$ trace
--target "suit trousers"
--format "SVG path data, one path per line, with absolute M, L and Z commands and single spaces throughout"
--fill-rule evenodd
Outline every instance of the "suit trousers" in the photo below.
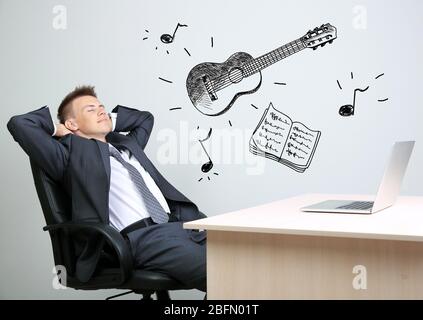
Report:
M 167 274 L 187 286 L 206 292 L 206 231 L 200 231 L 183 229 L 182 222 L 178 221 L 151 225 L 127 233 L 127 237 L 130 245 L 135 267 Z

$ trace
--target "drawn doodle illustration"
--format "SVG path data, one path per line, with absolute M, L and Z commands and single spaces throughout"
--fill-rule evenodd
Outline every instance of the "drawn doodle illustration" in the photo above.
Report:
M 351 104 L 347 104 L 340 107 L 338 112 L 340 116 L 347 117 L 352 116 L 355 114 L 356 104 L 356 93 L 359 92 L 366 92 L 369 88 L 371 86 L 367 86 L 367 87 L 363 89 L 359 88 L 354 89 L 353 96 L 353 103 Z M 380 102 L 384 102 L 388 100 L 388 98 L 382 98 L 384 99 L 379 99 L 376 101 Z M 340 90 L 342 90 L 343 89 L 339 81 L 340 80 L 337 80 L 337 84 Z M 376 80 L 383 76 L 385 74 L 383 73 L 376 76 L 375 79 Z M 352 71 L 351 74 L 351 79 L 354 79 L 354 75 Z
M 355 109 L 356 93 L 357 91 L 362 92 L 364 92 L 369 89 L 369 86 L 368 86 L 364 89 L 357 88 L 354 90 L 353 99 L 353 105 L 349 104 L 341 106 L 339 110 L 339 114 L 342 116 L 350 116 L 354 115 Z
M 179 27 L 187 27 L 187 25 L 178 23 L 172 35 L 168 34 L 162 34 L 160 38 L 160 39 L 163 43 L 168 44 L 172 43 L 175 39 L 175 36 L 177 31 Z
M 212 133 L 212 128 L 210 128 L 210 129 L 206 137 L 206 138 L 198 140 L 201 145 L 202 148 L 207 156 L 209 161 L 203 164 L 201 168 L 201 171 L 204 173 L 208 173 L 213 167 L 213 162 L 209 154 L 205 148 L 203 144 L 203 142 L 204 142 L 210 138 Z M 218 173 L 214 172 L 212 173 L 215 175 L 219 175 Z M 210 176 L 207 176 L 207 178 L 210 182 Z M 199 182 L 203 180 L 203 178 L 201 178 L 198 180 Z M 196 128 L 199 129 L 199 126 Z
M 212 131 L 212 129 L 210 129 L 208 134 L 206 138 L 198 140 L 200 143 L 209 160 L 208 162 L 202 165 L 201 170 L 201 171 L 205 173 L 209 172 L 212 168 L 213 166 L 213 162 L 211 159 L 202 142 L 203 142 L 210 138 Z
M 326 43 L 331 43 L 337 36 L 336 28 L 329 24 L 325 24 L 321 26 L 309 31 L 303 36 L 276 49 L 257 58 L 253 58 L 250 54 L 243 52 L 239 52 L 232 55 L 224 63 L 215 63 L 207 62 L 196 65 L 189 73 L 186 82 L 187 93 L 192 103 L 196 109 L 204 115 L 213 116 L 218 116 L 223 114 L 228 111 L 241 96 L 254 93 L 260 88 L 262 81 L 262 70 L 281 60 L 306 48 L 318 49 L 317 47 L 326 45 Z
M 174 42 L 175 41 L 176 33 L 180 26 L 181 27 L 188 27 L 188 25 L 184 24 L 178 23 L 172 35 L 166 33 L 161 35 L 160 38 L 160 40 L 163 44 L 168 45 Z M 147 29 L 145 29 L 145 31 L 147 35 L 142 38 L 142 40 L 148 40 L 150 37 L 150 31 Z M 190 56 L 190 55 L 189 51 L 185 48 L 184 47 L 185 52 Z M 166 49 L 166 53 L 169 54 L 169 50 Z M 156 46 L 155 49 L 156 51 L 158 48 L 158 46 Z
M 278 110 L 271 103 L 265 111 L 258 125 L 253 133 L 249 143 L 249 149 L 251 153 L 276 161 L 298 172 L 303 173 L 309 167 L 311 163 L 322 132 L 310 129 L 300 122 L 293 122 L 290 117 Z

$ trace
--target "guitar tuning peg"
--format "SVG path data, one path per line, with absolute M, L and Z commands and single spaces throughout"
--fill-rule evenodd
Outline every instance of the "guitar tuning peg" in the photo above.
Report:
M 323 47 L 324 47 L 326 43 L 324 43 L 320 45 L 322 46 Z
M 318 47 L 313 47 L 313 50 L 316 50 L 317 48 Z
M 330 44 L 333 43 L 333 39 L 329 41 Z

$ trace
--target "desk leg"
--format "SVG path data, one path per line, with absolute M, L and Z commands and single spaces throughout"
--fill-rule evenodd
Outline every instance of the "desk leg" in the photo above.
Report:
M 207 247 L 207 271 L 208 299 L 423 299 L 423 243 L 417 242 L 330 237 L 289 235 L 208 230 Z M 360 268 L 354 272 L 354 266 L 365 266 Z M 356 277 L 360 277 L 358 289 Z

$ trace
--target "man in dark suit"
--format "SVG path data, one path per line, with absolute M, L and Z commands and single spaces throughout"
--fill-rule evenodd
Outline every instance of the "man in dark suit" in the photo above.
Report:
M 121 106 L 114 108 L 111 114 L 107 114 L 104 107 L 97 98 L 94 87 L 83 86 L 76 88 L 64 98 L 58 110 L 59 125 L 54 125 L 47 106 L 25 114 L 12 117 L 7 125 L 10 133 L 32 160 L 44 170 L 50 177 L 62 184 L 72 201 L 72 220 L 80 222 L 102 222 L 118 229 L 127 240 L 132 252 L 135 267 L 166 273 L 188 286 L 206 291 L 206 253 L 205 248 L 206 236 L 205 232 L 184 230 L 181 223 L 204 217 L 195 204 L 187 198 L 167 181 L 154 166 L 143 151 L 148 141 L 153 125 L 153 117 L 151 113 Z M 88 235 L 83 239 L 78 239 L 77 248 L 76 276 L 82 281 L 88 281 L 94 272 L 105 241 L 100 235 Z M 128 132 L 127 136 L 118 132 Z

